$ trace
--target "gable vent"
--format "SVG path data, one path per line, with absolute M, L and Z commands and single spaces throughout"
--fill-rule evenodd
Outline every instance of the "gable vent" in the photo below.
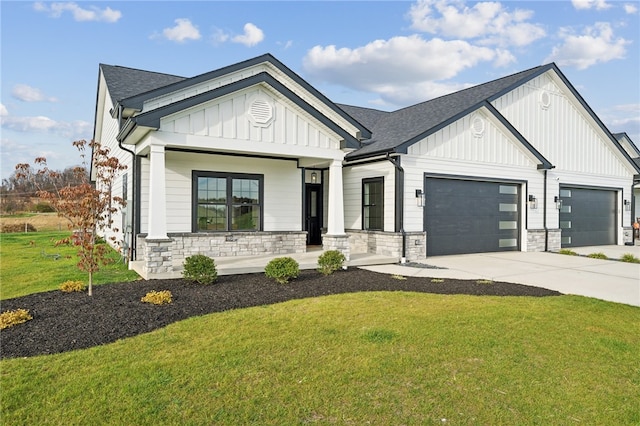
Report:
M 250 106 L 249 110 L 249 114 L 251 118 L 254 123 L 263 125 L 269 123 L 273 117 L 273 107 L 266 99 L 258 98 L 253 101 Z
M 481 137 L 483 135 L 485 128 L 485 122 L 483 118 L 477 116 L 472 119 L 471 124 L 471 128 L 473 135 L 477 137 Z
M 546 110 L 547 109 L 548 109 L 551 103 L 551 96 L 549 92 L 545 90 L 540 95 L 540 103 L 542 108 Z

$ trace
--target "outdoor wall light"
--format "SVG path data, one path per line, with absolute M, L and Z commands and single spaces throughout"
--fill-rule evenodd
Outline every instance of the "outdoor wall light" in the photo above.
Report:
M 556 207 L 559 211 L 562 207 L 563 202 L 560 198 L 559 196 L 554 196 L 554 202 L 556 206 Z
M 311 183 L 317 183 L 317 174 L 316 172 L 312 172 L 311 175 Z
M 424 207 L 425 200 L 425 196 L 422 190 L 420 189 L 416 189 L 415 191 L 415 195 L 418 208 L 419 207 Z
M 630 200 L 626 200 L 626 198 L 623 202 L 624 207 L 625 211 L 630 211 L 631 209 L 631 204 Z
M 537 198 L 533 195 L 529 194 L 528 199 L 530 209 L 537 209 L 538 205 Z

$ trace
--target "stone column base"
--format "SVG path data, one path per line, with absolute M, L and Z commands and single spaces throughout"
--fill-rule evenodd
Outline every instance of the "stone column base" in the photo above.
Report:
M 350 259 L 350 254 L 349 237 L 346 235 L 328 235 L 326 234 L 322 236 L 323 248 L 324 251 L 332 250 L 336 250 L 341 252 L 345 257 L 348 262 Z

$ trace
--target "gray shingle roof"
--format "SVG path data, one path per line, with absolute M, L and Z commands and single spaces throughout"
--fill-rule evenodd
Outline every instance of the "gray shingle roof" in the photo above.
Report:
M 425 102 L 387 113 L 370 109 L 351 106 L 341 105 L 342 108 L 372 131 L 373 136 L 371 140 L 365 142 L 365 146 L 349 154 L 347 158 L 358 158 L 391 151 L 400 151 L 407 146 L 457 119 L 483 104 L 484 101 L 490 101 L 515 87 L 544 72 L 553 65 L 537 67 L 450 94 Z
M 120 100 L 162 87 L 186 79 L 184 77 L 118 66 L 100 64 L 100 68 L 104 76 L 114 105 Z

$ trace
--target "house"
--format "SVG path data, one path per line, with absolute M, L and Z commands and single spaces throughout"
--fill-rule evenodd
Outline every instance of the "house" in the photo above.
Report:
M 368 252 L 409 260 L 435 255 L 513 250 L 540 251 L 587 245 L 622 244 L 631 241 L 633 184 L 639 182 L 640 167 L 621 141 L 612 135 L 554 63 L 541 66 L 393 112 L 335 104 L 269 53 L 264 55 L 190 78 L 101 64 L 99 70 L 94 137 L 129 167 L 112 189 L 129 203 L 117 224 L 124 232 L 116 237 L 131 249 L 133 265 L 147 278 L 179 269 L 186 257 L 200 252 L 212 257 L 300 253 L 315 245 L 342 251 L 346 255 Z
M 640 150 L 626 133 L 615 133 L 614 136 L 619 142 L 623 148 L 633 160 L 636 166 L 640 166 Z M 640 183 L 634 181 L 633 194 L 631 202 L 625 205 L 625 209 L 632 211 L 632 221 L 640 222 Z

